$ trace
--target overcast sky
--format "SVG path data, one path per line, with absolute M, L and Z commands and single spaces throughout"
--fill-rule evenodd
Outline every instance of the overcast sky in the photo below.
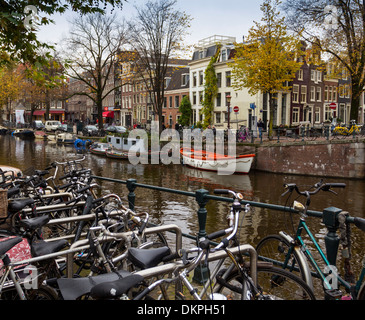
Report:
M 253 21 L 260 21 L 262 16 L 260 9 L 262 1 L 258 0 L 228 0 L 227 2 L 220 0 L 178 0 L 178 7 L 193 18 L 191 27 L 189 31 L 190 35 L 185 38 L 188 45 L 195 45 L 200 40 L 215 35 L 231 36 L 236 37 L 236 42 L 241 42 L 244 35 L 247 36 L 249 29 L 254 25 Z M 67 34 L 69 25 L 70 24 L 66 21 L 72 19 L 73 13 L 68 13 L 61 16 L 59 15 L 51 17 L 56 21 L 55 25 L 44 26 L 39 32 L 39 37 L 41 41 L 56 43 Z M 134 16 L 134 4 L 143 4 L 147 0 L 129 0 L 124 5 L 122 10 L 116 10 L 119 16 L 128 20 Z

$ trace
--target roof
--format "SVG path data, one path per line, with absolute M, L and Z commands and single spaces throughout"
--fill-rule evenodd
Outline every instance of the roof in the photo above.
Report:
M 171 80 L 167 88 L 166 87 L 166 91 L 183 89 L 185 88 L 189 89 L 189 80 L 185 86 L 182 86 L 182 75 L 184 74 L 188 74 L 189 76 L 189 68 L 181 68 L 172 73 L 171 78 Z

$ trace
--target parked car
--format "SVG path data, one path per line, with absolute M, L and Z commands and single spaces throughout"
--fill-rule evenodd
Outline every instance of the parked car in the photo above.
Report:
M 121 126 L 110 126 L 105 129 L 105 131 L 108 133 L 117 133 L 122 134 L 126 132 L 128 130 L 125 127 Z
M 61 124 L 61 122 L 59 121 L 52 120 L 50 121 L 46 121 L 45 126 L 45 130 L 48 131 L 56 131 L 57 129 Z
M 41 120 L 36 120 L 32 122 L 32 128 L 35 130 L 41 130 L 45 128 L 45 126 Z
M 66 124 L 61 124 L 57 127 L 57 131 L 66 132 L 68 132 L 68 125 Z
M 94 125 L 88 125 L 83 128 L 82 132 L 84 136 L 97 136 L 101 135 L 99 133 L 99 129 Z

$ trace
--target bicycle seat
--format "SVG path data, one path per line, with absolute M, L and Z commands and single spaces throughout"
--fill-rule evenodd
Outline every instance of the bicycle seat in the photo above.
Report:
M 31 248 L 32 256 L 35 257 L 43 256 L 49 254 L 57 252 L 63 249 L 69 245 L 67 241 L 68 240 L 62 239 L 61 240 L 53 241 L 48 242 L 41 240 L 34 242 L 32 242 Z
M 13 238 L 3 241 L 0 242 L 0 256 L 2 256 L 8 251 L 23 240 L 21 237 L 15 237 L 17 238 Z
M 37 217 L 28 219 L 24 219 L 20 221 L 20 226 L 24 227 L 26 230 L 33 231 L 47 224 L 49 221 L 50 220 L 48 215 L 44 215 Z
M 86 294 L 90 293 L 91 289 L 98 284 L 106 282 L 110 282 L 124 278 L 129 276 L 132 274 L 129 272 L 124 270 L 120 270 L 116 272 L 108 273 L 90 277 L 72 278 L 61 278 L 57 279 L 57 283 L 60 290 L 62 296 L 64 300 L 75 300 Z
M 149 249 L 144 249 L 130 248 L 128 251 L 128 259 L 136 266 L 142 269 L 145 269 L 157 266 L 162 260 L 164 257 L 171 254 L 170 248 L 166 246 L 165 247 Z
M 15 195 L 19 193 L 20 193 L 20 189 L 17 187 L 12 188 L 8 189 L 7 194 L 8 198 L 10 198 Z
M 8 211 L 11 213 L 15 213 L 20 211 L 26 207 L 35 203 L 34 199 L 23 199 L 21 200 L 15 200 L 9 203 L 8 206 Z
M 109 299 L 118 297 L 125 293 L 130 289 L 134 287 L 144 280 L 143 276 L 137 275 L 130 275 L 128 277 L 114 281 L 101 283 L 93 287 L 90 292 L 91 297 L 95 299 Z

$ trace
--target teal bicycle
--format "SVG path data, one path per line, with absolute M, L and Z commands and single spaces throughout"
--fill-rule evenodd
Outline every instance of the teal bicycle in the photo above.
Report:
M 353 223 L 361 230 L 365 232 L 365 219 L 355 217 L 350 217 L 347 212 L 341 212 L 335 215 L 340 233 L 340 243 L 345 272 L 344 277 L 339 274 L 335 266 L 336 262 L 328 258 L 311 232 L 306 222 L 308 208 L 310 204 L 311 196 L 316 194 L 320 191 L 334 192 L 332 188 L 344 188 L 346 185 L 342 183 L 325 183 L 322 181 L 313 186 L 312 191 L 300 191 L 296 184 L 289 184 L 285 185 L 286 191 L 282 196 L 295 191 L 298 195 L 306 197 L 305 205 L 295 200 L 292 208 L 301 215 L 298 224 L 294 238 L 282 231 L 277 235 L 269 235 L 262 239 L 258 244 L 256 249 L 260 259 L 271 262 L 299 275 L 314 291 L 318 295 L 320 289 L 324 294 L 324 298 L 328 300 L 346 299 L 361 300 L 365 300 L 365 257 L 364 257 L 362 269 L 357 280 L 355 281 L 350 262 L 351 256 L 351 239 L 350 235 L 351 231 L 349 223 Z M 320 288 L 314 287 L 314 278 L 320 279 Z M 309 240 L 304 240 L 303 233 L 307 233 Z M 318 262 L 317 253 L 323 262 Z M 339 290 L 341 285 L 346 291 Z M 339 250 L 337 246 L 334 250 Z

